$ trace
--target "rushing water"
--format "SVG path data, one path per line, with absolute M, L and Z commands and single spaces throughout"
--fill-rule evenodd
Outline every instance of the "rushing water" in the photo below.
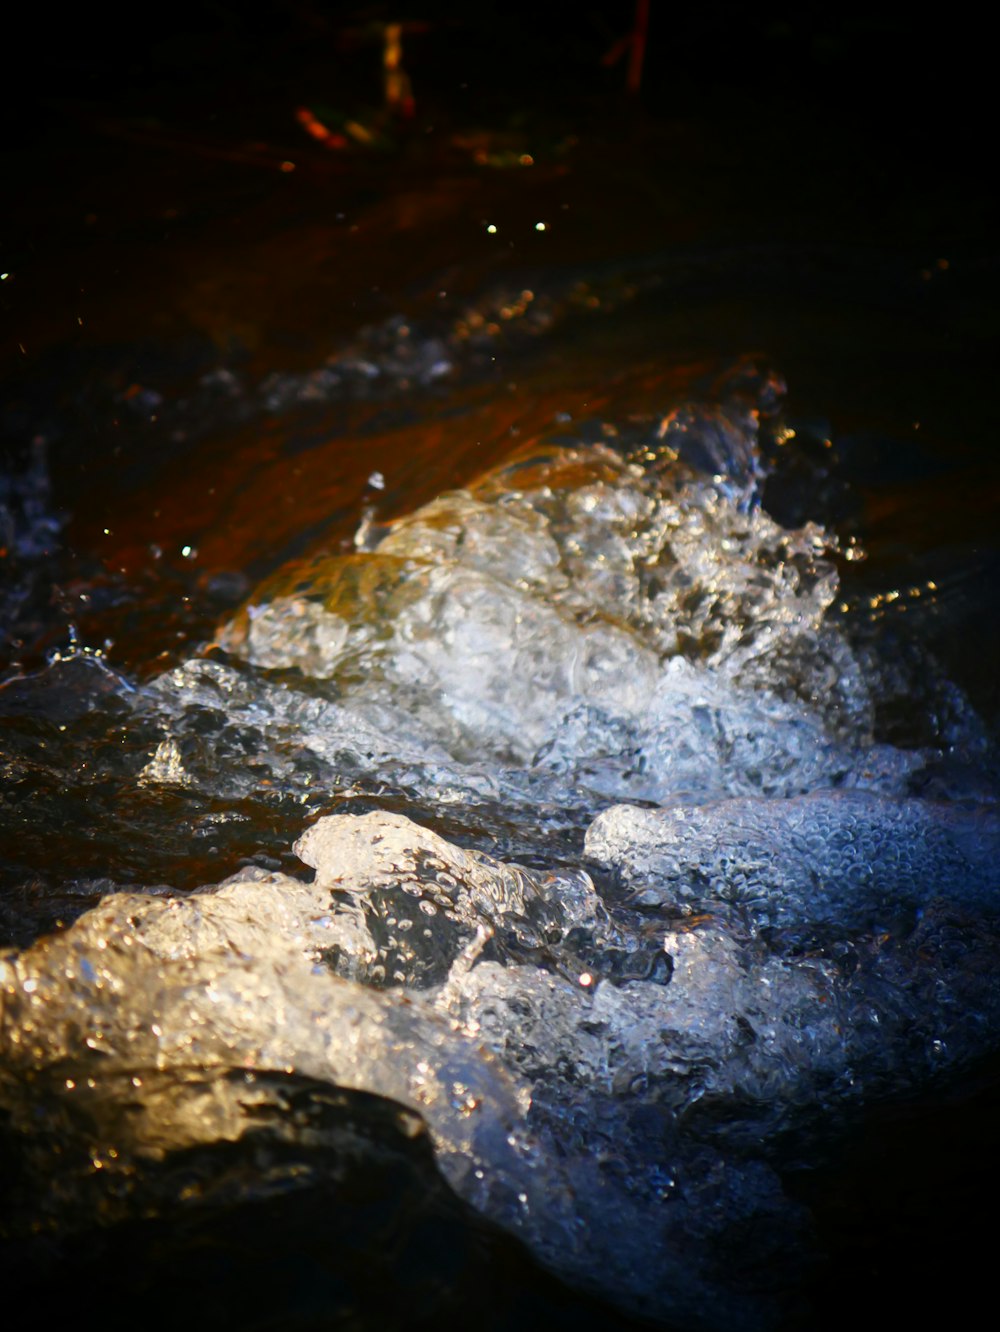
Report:
M 8 1236 L 73 1236 L 86 1215 L 106 1226 L 208 1206 L 220 1189 L 231 1203 L 313 1185 L 329 1140 L 298 1105 L 295 1079 L 395 1102 L 393 1128 L 354 1130 L 418 1138 L 426 1124 L 438 1171 L 473 1210 L 522 1239 L 546 1268 L 628 1312 L 693 1327 L 768 1326 L 787 1312 L 813 1261 L 804 1210 L 782 1190 L 781 1172 L 827 1155 L 872 1105 L 930 1092 L 997 1049 L 1000 993 L 993 965 L 1000 818 L 982 793 L 992 740 L 972 705 L 926 651 L 888 660 L 840 586 L 838 537 L 815 522 L 785 527 L 766 511 L 766 479 L 794 447 L 776 375 L 745 359 L 715 375 L 703 396 L 661 401 L 656 415 L 614 414 L 553 426 L 492 471 L 389 524 L 364 514 L 349 550 L 317 552 L 275 572 L 221 626 L 211 647 L 144 681 L 79 647 L 3 687 L 7 805 L 31 810 L 9 910 L 16 935 L 55 908 L 65 927 L 3 960 L 3 1100 L 22 1175 Z M 10 506 L 28 566 L 55 534 L 37 458 Z M 233 854 L 240 847 L 257 862 L 194 894 L 151 885 L 150 874 Z M 919 743 L 897 741 L 879 715 L 904 688 L 919 707 Z M 259 1140 L 260 1161 L 231 1178 L 221 1156 L 180 1169 L 197 1151 Z M 409 355 L 405 385 L 451 371 L 448 347 L 435 339 Z M 46 857 L 52 896 L 23 878 L 64 808 L 66 845 Z M 358 370 L 346 357 L 318 373 L 325 392 L 340 393 L 346 377 L 397 376 L 393 359 Z M 261 390 L 284 401 L 314 390 L 293 379 Z M 290 1172 L 276 1155 L 275 1134 L 305 1159 Z M 100 878 L 72 869 L 82 839 Z
M 143 375 L 99 374 L 51 409 L 45 373 L 9 413 L 19 444 L 0 491 L 6 578 L 0 598 L 4 952 L 0 957 L 0 1222 L 5 1283 L 55 1314 L 95 1270 L 112 1270 L 126 1295 L 201 1326 L 442 1326 L 471 1311 L 485 1326 L 655 1325 L 712 1330 L 817 1325 L 828 1234 L 801 1181 L 836 1166 L 877 1116 L 892 1124 L 985 1083 L 1000 1051 L 996 693 L 991 668 L 967 642 L 968 625 L 995 606 L 988 538 L 965 550 L 933 488 L 955 484 L 941 445 L 893 444 L 875 433 L 883 403 L 858 408 L 851 383 L 814 365 L 779 331 L 800 281 L 823 312 L 838 282 L 911 307 L 910 276 L 845 250 L 677 247 L 603 266 L 507 269 L 463 256 L 446 279 L 427 260 L 421 289 L 308 364 L 247 366 L 217 350 Z M 736 286 L 745 305 L 777 290 L 764 333 L 812 378 L 807 411 L 757 344 L 758 325 L 717 295 Z M 70 485 L 89 420 L 126 426 L 97 458 L 78 514 Z M 438 224 L 403 190 L 388 233 Z M 839 432 L 818 411 L 871 424 Z

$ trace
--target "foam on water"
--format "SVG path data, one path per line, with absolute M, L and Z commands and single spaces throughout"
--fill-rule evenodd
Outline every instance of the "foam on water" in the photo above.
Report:
M 588 829 L 585 846 L 589 858 L 615 868 L 623 881 L 638 887 L 637 899 L 648 905 L 684 902 L 705 906 L 720 900 L 740 903 L 763 923 L 794 928 L 820 922 L 842 929 L 872 929 L 901 913 L 917 911 L 936 895 L 963 907 L 992 907 L 1000 894 L 1000 822 L 993 811 L 967 810 L 931 802 L 850 791 L 820 792 L 785 801 L 734 799 L 697 807 L 678 805 L 656 810 L 617 805 L 601 814 Z

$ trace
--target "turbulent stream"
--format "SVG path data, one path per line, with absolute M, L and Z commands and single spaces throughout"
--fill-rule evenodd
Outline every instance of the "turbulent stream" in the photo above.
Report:
M 588 422 L 560 422 L 475 480 L 387 523 L 366 512 L 349 549 L 327 548 L 269 574 L 219 626 L 214 642 L 158 674 L 132 674 L 76 643 L 0 687 L 6 817 L 20 844 L 7 870 L 8 950 L 0 958 L 0 1049 L 8 1272 L 39 1273 L 132 1224 L 183 1226 L 216 1206 L 286 1199 L 344 1172 L 350 1154 L 399 1152 L 432 1195 L 436 1170 L 474 1215 L 520 1240 L 544 1269 L 629 1316 L 685 1328 L 769 1328 L 791 1318 L 818 1253 L 807 1210 L 784 1189 L 784 1173 L 829 1158 L 871 1108 L 934 1095 L 1000 1048 L 997 909 L 1000 821 L 989 789 L 994 741 L 967 697 L 926 649 L 887 650 L 863 599 L 843 589 L 855 549 L 837 536 L 824 509 L 823 440 L 788 428 L 777 376 L 749 359 L 645 415 L 610 407 Z M 378 376 L 390 397 L 453 372 L 454 349 L 431 340 L 396 373 L 386 352 L 266 386 L 271 411 Z M 4 501 L 22 551 L 18 609 L 40 577 L 38 549 L 59 539 L 38 459 Z M 783 477 L 810 521 L 772 516 L 768 485 Z M 892 592 L 915 607 L 934 601 L 932 581 Z M 85 812 L 64 813 L 67 790 L 86 793 Z M 244 865 L 213 883 L 207 864 Z

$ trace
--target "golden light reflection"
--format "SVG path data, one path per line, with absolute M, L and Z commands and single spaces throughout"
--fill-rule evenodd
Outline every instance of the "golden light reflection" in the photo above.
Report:
M 872 612 L 879 612 L 895 603 L 901 603 L 895 608 L 900 612 L 904 612 L 908 609 L 907 600 L 917 600 L 938 590 L 937 585 L 933 580 L 929 580 L 922 586 L 914 585 L 899 589 L 892 589 L 879 593 L 874 594 L 864 600 L 863 604 Z M 841 603 L 840 609 L 846 612 L 849 608 L 847 603 Z

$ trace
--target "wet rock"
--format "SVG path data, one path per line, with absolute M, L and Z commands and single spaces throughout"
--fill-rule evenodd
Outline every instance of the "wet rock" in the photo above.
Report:
M 453 1184 L 473 1200 L 490 1192 L 485 1166 L 511 1157 L 507 1136 L 524 1115 L 524 1092 L 487 1056 L 455 1036 L 435 1013 L 399 1003 L 334 975 L 315 959 L 333 946 L 356 955 L 371 947 L 359 922 L 336 917 L 328 889 L 251 868 L 214 889 L 182 899 L 119 894 L 110 896 L 67 930 L 4 960 L 0 1043 L 9 1070 L 47 1068 L 64 1060 L 83 1061 L 102 1071 L 189 1066 L 294 1069 L 345 1087 L 373 1091 L 419 1110 L 431 1125 L 442 1166 Z

